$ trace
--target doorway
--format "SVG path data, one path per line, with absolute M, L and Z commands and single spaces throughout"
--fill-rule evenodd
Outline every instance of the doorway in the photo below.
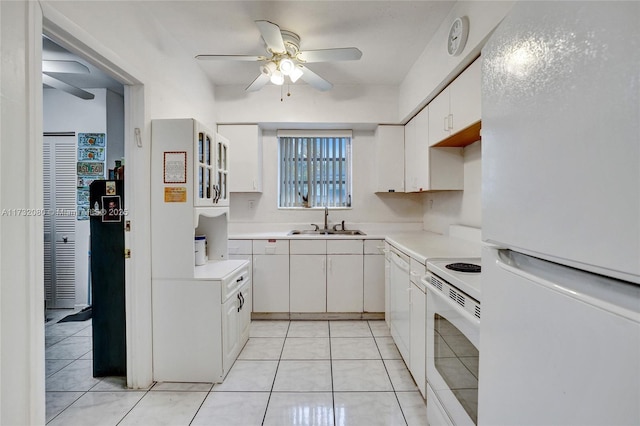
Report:
M 126 64 L 108 49 L 96 44 L 91 35 L 75 27 L 62 17 L 45 8 L 42 23 L 42 31 L 44 35 L 66 50 L 77 56 L 88 66 L 94 67 L 119 84 L 122 88 L 123 108 L 121 121 L 123 128 L 123 153 L 113 157 L 108 157 L 106 169 L 113 168 L 116 158 L 120 160 L 125 156 L 127 165 L 127 176 L 133 178 L 125 180 L 125 192 L 128 194 L 125 207 L 128 212 L 127 221 L 131 223 L 130 231 L 125 233 L 125 243 L 127 248 L 139 255 L 125 260 L 126 359 L 127 367 L 126 387 L 131 388 L 143 388 L 149 385 L 152 379 L 151 342 L 147 336 L 151 336 L 151 296 L 150 273 L 150 212 L 148 206 L 149 183 L 150 136 L 145 132 L 144 89 L 141 81 L 126 71 Z M 86 277 L 83 273 L 75 278 L 86 282 Z M 81 244 L 81 238 L 76 235 L 76 245 Z M 87 251 L 75 250 L 85 256 Z M 76 285 L 76 289 L 85 287 Z
M 124 156 L 124 86 L 87 61 L 63 48 L 48 37 L 42 36 L 43 83 L 43 128 L 44 206 L 48 214 L 44 215 L 45 249 L 45 298 L 47 307 L 55 309 L 83 309 L 90 305 L 89 240 L 88 191 L 91 180 L 108 178 L 108 170 L 115 168 L 116 161 L 121 162 Z M 92 173 L 82 172 L 80 165 L 91 166 Z M 87 140 L 95 142 L 88 147 Z M 93 169 L 99 169 L 98 173 L 93 173 Z

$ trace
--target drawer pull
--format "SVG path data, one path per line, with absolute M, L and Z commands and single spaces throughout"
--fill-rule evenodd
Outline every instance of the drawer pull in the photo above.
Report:
M 242 276 L 235 281 L 238 282 L 238 283 L 244 280 L 244 276 Z

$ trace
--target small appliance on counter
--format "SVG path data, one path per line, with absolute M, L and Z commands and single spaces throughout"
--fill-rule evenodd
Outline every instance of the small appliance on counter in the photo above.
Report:
M 427 274 L 422 280 L 427 292 L 426 347 L 427 407 L 427 419 L 430 424 L 445 425 L 477 425 L 480 312 L 481 289 L 480 285 L 481 269 L 481 258 L 468 259 L 432 259 L 427 261 Z

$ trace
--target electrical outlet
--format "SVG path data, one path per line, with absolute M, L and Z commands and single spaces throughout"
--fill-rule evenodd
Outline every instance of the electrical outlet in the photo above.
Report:
M 255 200 L 249 200 L 248 203 L 248 208 L 250 209 L 254 209 L 255 205 Z

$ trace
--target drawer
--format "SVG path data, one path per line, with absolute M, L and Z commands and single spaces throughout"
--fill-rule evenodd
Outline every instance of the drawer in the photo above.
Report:
M 327 254 L 363 254 L 363 240 L 350 239 L 348 240 L 335 240 L 331 239 L 327 241 Z
M 412 258 L 410 260 L 410 273 L 411 281 L 417 284 L 426 273 L 426 265 Z
M 364 254 L 384 254 L 385 242 L 384 240 L 374 240 L 368 239 L 364 241 Z
M 250 281 L 250 274 L 249 267 L 250 266 L 246 265 L 235 271 L 223 280 L 221 288 L 222 294 L 222 301 L 223 303 L 234 293 L 241 287 Z
M 252 255 L 268 254 L 266 255 L 275 254 L 289 254 L 289 239 L 278 240 L 274 239 L 270 239 L 268 240 L 253 240 L 253 245 L 252 249 L 253 251 Z
M 319 254 L 324 255 L 327 251 L 327 241 L 323 239 L 315 239 L 311 240 L 290 240 L 290 254 Z
M 229 255 L 252 255 L 252 240 L 228 240 L 228 249 Z

